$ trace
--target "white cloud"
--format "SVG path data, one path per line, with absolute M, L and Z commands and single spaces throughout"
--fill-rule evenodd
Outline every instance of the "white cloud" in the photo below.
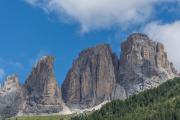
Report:
M 131 25 L 144 22 L 145 21 L 150 17 L 152 16 L 153 8 L 154 5 L 163 2 L 174 1 L 176 0 L 24 0 L 26 1 L 34 6 L 40 7 L 46 11 L 50 12 L 54 12 L 58 13 L 61 17 L 67 17 L 72 19 L 81 24 L 82 31 L 86 31 L 94 29 L 99 29 L 106 28 L 117 25 L 123 28 L 125 28 Z
M 163 24 L 156 22 L 151 23 L 146 26 L 144 30 L 144 32 L 148 34 L 151 38 L 160 42 L 164 43 L 165 46 L 168 53 L 168 55 L 171 61 L 174 63 L 175 67 L 180 70 L 180 53 L 179 55 L 180 49 L 180 21 L 178 21 L 168 24 Z

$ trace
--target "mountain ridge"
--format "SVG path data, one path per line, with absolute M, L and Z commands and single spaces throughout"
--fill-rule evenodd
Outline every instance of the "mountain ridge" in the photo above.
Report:
M 175 77 L 178 76 L 178 73 L 173 66 L 172 62 L 169 62 L 168 57 L 163 44 L 156 42 L 152 41 L 147 35 L 140 33 L 134 33 L 129 36 L 126 41 L 123 42 L 121 46 L 122 51 L 119 59 L 116 54 L 112 52 L 110 45 L 106 44 L 98 45 L 94 47 L 86 49 L 79 53 L 79 55 L 74 61 L 63 83 L 61 88 L 58 87 L 56 79 L 54 73 L 54 57 L 50 56 L 45 56 L 40 59 L 34 66 L 31 73 L 28 77 L 24 85 L 19 87 L 21 88 L 16 91 L 20 94 L 15 94 L 10 91 L 12 98 L 19 97 L 19 101 L 24 104 L 19 105 L 15 112 L 12 110 L 9 111 L 14 113 L 7 116 L 10 116 L 28 114 L 38 114 L 45 113 L 50 114 L 63 112 L 63 108 L 69 108 L 70 110 L 77 109 L 83 110 L 84 109 L 88 109 L 100 104 L 106 101 L 110 101 L 118 99 L 123 100 L 127 98 L 132 95 L 137 94 L 145 90 L 154 88 L 166 81 Z M 0 110 L 0 116 L 7 107 L 11 108 L 15 105 L 10 105 L 7 103 Z M 1 98 L 2 102 L 4 99 L 2 96 Z M 0 89 L 0 94 L 2 91 Z

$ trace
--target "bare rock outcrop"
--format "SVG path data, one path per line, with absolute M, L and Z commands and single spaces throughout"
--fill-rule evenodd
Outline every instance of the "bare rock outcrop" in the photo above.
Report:
M 128 37 L 127 41 L 123 42 L 121 46 L 121 54 L 120 59 L 114 54 L 113 54 L 109 45 L 101 45 L 82 51 L 79 56 L 74 62 L 72 67 L 68 73 L 66 78 L 62 86 L 62 97 L 66 104 L 72 108 L 87 108 L 92 107 L 101 103 L 107 100 L 124 99 L 131 95 L 136 94 L 145 90 L 153 88 L 170 79 L 176 77 L 177 73 L 173 65 L 169 60 L 163 44 L 156 42 L 152 41 L 147 35 L 139 33 L 134 33 Z
M 163 44 L 152 41 L 149 37 L 143 34 L 139 33 L 135 33 L 135 34 L 130 35 L 127 40 L 127 41 L 123 42 L 121 46 L 121 52 L 119 68 L 118 76 L 118 80 L 121 85 L 125 88 L 127 95 L 127 96 L 135 94 L 145 90 L 148 89 L 155 87 L 169 79 L 170 79 L 176 76 L 177 72 L 173 66 L 172 63 L 169 62 L 167 54 L 164 49 L 164 48 Z
M 7 93 L 20 88 L 19 79 L 17 75 L 11 75 L 7 76 L 5 81 L 4 82 L 2 87 L 0 87 L 0 95 L 7 94 Z
M 68 73 L 66 78 L 62 86 L 62 97 L 66 104 L 72 108 L 89 108 L 93 106 L 97 105 L 107 100 L 111 100 L 118 92 L 116 91 L 115 93 L 116 83 L 116 76 L 117 78 L 116 70 L 117 68 L 113 65 L 118 64 L 118 61 L 115 55 L 113 54 L 109 45 L 103 44 L 105 45 L 101 45 L 82 51 L 79 55 L 79 56 L 74 62 L 72 67 Z M 121 93 L 119 93 L 119 99 L 123 99 L 126 97 L 124 89 L 119 85 L 116 89 L 121 89 Z
M 22 108 L 23 98 L 23 94 L 22 89 L 19 83 L 19 79 L 17 75 L 11 75 L 7 77 L 3 85 L 0 89 L 0 118 L 3 119 L 17 115 L 18 113 Z
M 62 103 L 61 96 L 61 92 L 59 88 L 56 80 L 54 74 L 53 66 L 54 62 L 54 58 L 50 56 L 45 56 L 41 58 L 34 67 L 26 82 L 24 86 L 25 92 L 25 101 L 23 111 L 23 113 L 57 113 L 61 111 L 62 110 L 61 101 Z
M 61 90 L 58 86 L 54 73 L 54 57 L 50 56 L 45 56 L 40 59 L 34 67 L 23 86 L 20 85 L 18 76 L 14 75 L 8 76 L 3 85 L 0 89 L 0 120 L 2 116 L 3 118 L 17 115 L 30 114 L 45 114 L 58 113 L 62 112 L 64 106 L 64 110 L 68 110 L 71 112 L 68 107 L 72 109 L 79 109 L 92 108 L 96 106 L 111 100 L 120 99 L 125 99 L 131 95 L 137 94 L 142 91 L 156 87 L 162 83 L 174 77 L 178 76 L 179 73 L 177 71 L 173 66 L 173 64 L 168 60 L 168 56 L 162 43 L 155 42 L 150 39 L 147 35 L 139 33 L 135 33 L 130 35 L 127 40 L 122 43 L 121 48 L 121 54 L 119 59 L 112 51 L 109 45 L 105 44 L 99 45 L 85 50 L 81 52 L 76 60 L 74 60 L 73 64 L 66 77 L 62 85 Z

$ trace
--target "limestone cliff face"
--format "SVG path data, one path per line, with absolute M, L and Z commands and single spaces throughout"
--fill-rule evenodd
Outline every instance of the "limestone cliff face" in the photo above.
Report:
M 11 75 L 7 76 L 6 80 L 5 80 L 3 85 L 0 89 L 0 95 L 5 94 L 12 91 L 20 88 L 19 79 L 17 75 Z
M 52 113 L 61 111 L 61 92 L 59 88 L 58 87 L 57 82 L 55 79 L 54 72 L 53 68 L 54 58 L 50 56 L 44 56 L 46 57 L 42 57 L 34 67 L 26 82 L 24 86 L 25 90 L 25 98 L 26 100 L 24 110 L 23 112 L 28 113 L 43 113 L 52 112 Z
M 66 78 L 62 86 L 62 95 L 63 99 L 70 107 L 75 108 L 86 108 L 94 106 L 101 103 L 106 100 L 123 99 L 131 95 L 136 94 L 142 91 L 155 87 L 168 80 L 176 76 L 177 72 L 173 66 L 172 62 L 169 62 L 167 54 L 165 51 L 163 44 L 152 41 L 149 37 L 143 34 L 139 33 L 135 33 L 128 37 L 127 41 L 123 42 L 121 46 L 121 54 L 119 60 L 116 55 L 112 53 L 111 49 L 109 45 L 101 45 L 82 51 L 79 56 L 74 62 L 72 67 L 68 73 Z
M 19 85 L 19 81 L 16 75 L 9 76 L 5 81 L 4 85 L 0 89 L 0 117 L 8 117 L 13 116 L 19 113 L 26 114 L 57 113 L 67 108 L 69 110 L 66 106 L 67 104 L 71 109 L 81 108 L 79 109 L 90 108 L 100 104 L 105 101 L 119 99 L 124 99 L 131 95 L 136 94 L 142 91 L 155 87 L 168 80 L 174 77 L 178 74 L 172 63 L 168 59 L 167 53 L 165 51 L 163 44 L 152 41 L 147 35 L 136 33 L 129 36 L 127 40 L 122 43 L 121 48 L 121 52 L 120 59 L 113 53 L 109 45 L 105 44 L 96 46 L 85 50 L 80 53 L 78 58 L 74 61 L 72 67 L 69 71 L 67 75 L 65 80 L 62 85 L 62 96 L 61 93 L 61 89 L 59 88 L 55 77 L 53 68 L 54 58 L 50 56 L 46 56 L 41 58 L 34 67 L 23 86 Z M 66 104 L 65 106 L 64 101 Z
M 7 77 L 3 85 L 0 89 L 0 118 L 3 118 L 15 116 L 20 110 L 22 108 L 23 98 L 23 93 L 21 87 L 19 83 L 19 79 L 17 75 L 11 75 Z
M 141 91 L 155 87 L 165 81 L 174 77 L 177 73 L 172 64 L 173 63 L 170 63 L 168 59 L 167 54 L 164 50 L 164 48 L 163 44 L 154 42 L 147 36 L 143 34 L 137 33 L 130 35 L 127 40 L 127 41 L 123 42 L 121 48 L 121 54 L 119 67 L 118 78 L 119 83 L 125 88 L 128 96 L 134 94 L 138 93 Z
M 100 45 L 95 47 L 85 50 L 80 53 L 78 58 L 74 61 L 73 65 L 68 74 L 62 86 L 62 96 L 64 100 L 70 107 L 79 108 L 86 108 L 94 106 L 99 104 L 106 100 L 111 100 L 114 95 L 119 93 L 115 92 L 116 84 L 116 67 L 113 65 L 118 64 L 118 61 L 115 55 L 113 54 L 109 45 Z M 117 89 L 122 89 L 122 90 L 119 96 L 120 100 L 125 98 L 125 92 L 123 88 L 119 85 Z

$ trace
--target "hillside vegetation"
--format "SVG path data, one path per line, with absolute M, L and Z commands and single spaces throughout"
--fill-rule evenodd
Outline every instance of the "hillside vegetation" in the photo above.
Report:
M 85 115 L 80 115 L 73 118 L 71 119 L 76 120 L 180 120 L 180 78 L 175 78 L 174 80 L 170 80 L 156 88 L 151 90 L 148 90 L 137 95 L 135 95 L 131 97 L 124 101 L 117 100 L 107 104 L 100 110 L 93 113 L 89 115 L 83 114 Z
M 175 79 L 167 81 L 158 87 L 154 89 L 150 90 L 148 90 L 137 95 L 132 96 L 129 98 L 123 101 L 119 100 L 113 101 L 109 103 L 104 106 L 99 110 L 91 113 L 85 113 L 74 117 L 70 116 L 62 116 L 36 117 L 24 117 L 12 118 L 9 120 L 180 120 L 180 78 L 175 78 Z

